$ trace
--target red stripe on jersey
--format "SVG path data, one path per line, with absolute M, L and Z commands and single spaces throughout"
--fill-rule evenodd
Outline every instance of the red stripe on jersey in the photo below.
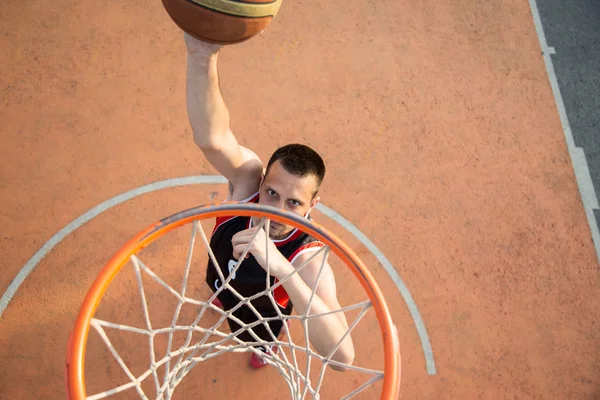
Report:
M 258 191 L 255 195 L 246 201 L 248 203 L 258 203 L 259 198 L 259 194 Z
M 215 225 L 212 231 L 211 236 L 214 235 L 214 234 L 219 227 L 225 223 L 237 217 L 233 216 L 234 217 L 228 216 L 226 216 L 228 217 L 217 217 L 216 220 Z
M 297 229 L 295 229 L 295 230 L 289 237 L 282 241 L 273 241 L 276 246 L 282 246 L 294 240 L 295 240 L 301 236 L 303 232 Z
M 287 260 L 291 263 L 294 259 L 296 257 L 300 254 L 299 253 L 307 249 L 315 247 L 322 247 L 325 245 L 321 242 L 317 241 L 314 241 L 297 249 Z
M 289 296 L 282 285 L 277 287 L 274 291 L 273 295 L 275 300 L 280 307 L 285 309 L 288 305 L 289 301 Z M 275 285 L 278 281 L 278 279 L 275 279 Z
M 282 285 L 277 287 L 274 291 L 274 300 L 278 303 L 280 307 L 285 308 L 289 305 L 289 296 Z M 300 254 L 301 252 L 310 248 L 323 247 L 324 245 L 323 243 L 318 241 L 314 241 L 297 249 L 288 259 L 289 262 L 292 262 L 296 256 Z M 275 279 L 275 285 L 278 281 L 278 279 Z

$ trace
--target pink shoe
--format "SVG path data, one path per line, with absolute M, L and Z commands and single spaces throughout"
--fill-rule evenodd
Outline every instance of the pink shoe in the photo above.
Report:
M 253 352 L 250 359 L 250 366 L 255 369 L 259 369 L 264 367 L 269 364 L 264 360 L 264 358 L 260 356 Z M 272 349 L 275 354 L 277 353 L 277 349 L 278 348 L 274 347 Z M 263 352 L 262 347 L 258 349 L 262 352 Z

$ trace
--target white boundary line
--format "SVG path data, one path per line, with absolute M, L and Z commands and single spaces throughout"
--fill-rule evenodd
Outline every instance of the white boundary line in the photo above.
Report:
M 23 267 L 10 284 L 0 300 L 0 318 L 21 285 L 38 264 L 53 248 L 74 231 L 103 212 L 117 205 L 141 195 L 168 188 L 180 186 L 200 184 L 224 184 L 228 181 L 221 176 L 213 176 L 207 175 L 168 179 L 139 187 L 116 196 L 87 211 L 59 231 L 46 242 Z M 351 233 L 374 254 L 396 284 L 407 305 L 413 319 L 422 344 L 428 375 L 436 375 L 436 370 L 434 358 L 428 334 L 417 307 L 409 291 L 393 266 L 378 248 L 357 228 L 347 220 L 333 210 L 321 204 L 317 204 L 317 210 L 334 220 Z
M 568 149 L 572 162 L 583 205 L 589 224 L 594 245 L 599 263 L 600 263 L 600 234 L 598 226 L 595 219 L 594 210 L 600 208 L 595 192 L 584 151 L 581 147 L 576 147 L 566 111 L 553 65 L 551 56 L 556 53 L 554 47 L 548 46 L 545 36 L 537 5 L 536 0 L 529 0 L 530 7 L 548 75 L 563 129 Z

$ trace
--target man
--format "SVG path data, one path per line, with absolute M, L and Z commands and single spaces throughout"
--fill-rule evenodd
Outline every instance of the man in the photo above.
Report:
M 230 182 L 229 201 L 252 202 L 284 209 L 306 218 L 319 201 L 318 192 L 325 173 L 325 167 L 320 156 L 307 146 L 295 144 L 282 147 L 273 154 L 266 168 L 256 154 L 238 143 L 229 126 L 229 114 L 220 92 L 217 62 L 220 46 L 203 42 L 185 34 L 187 52 L 187 110 L 195 141 L 211 164 Z M 337 299 L 335 278 L 327 261 L 316 286 L 317 276 L 322 263 L 322 255 L 310 259 L 322 244 L 311 237 L 288 226 L 274 223 L 270 224 L 268 246 L 270 279 L 272 284 L 291 274 L 298 266 L 310 260 L 303 269 L 284 282 L 274 294 L 281 312 L 288 316 L 294 307 L 300 315 L 306 314 L 309 300 L 316 285 L 309 315 L 322 314 L 341 308 Z M 211 239 L 211 247 L 226 280 L 255 233 L 256 237 L 247 255 L 230 281 L 230 286 L 247 297 L 266 290 L 266 234 L 257 221 L 241 217 L 217 219 Z M 342 312 L 311 319 L 308 325 L 310 344 L 320 355 L 327 356 L 340 341 L 349 327 Z M 332 357 L 336 361 L 350 365 L 354 359 L 352 337 L 348 334 Z M 252 303 L 263 317 L 276 316 L 277 312 L 267 296 L 261 296 Z M 222 284 L 214 265 L 209 260 L 206 281 L 213 291 L 219 290 Z M 258 321 L 257 317 L 246 305 L 232 314 L 246 324 Z M 222 290 L 218 297 L 222 306 L 228 311 L 239 302 L 228 290 Z M 265 326 L 259 324 L 251 330 L 263 340 L 273 341 Z M 276 337 L 282 332 L 282 322 L 270 322 L 269 326 Z M 262 357 L 256 357 L 253 352 L 250 363 L 257 368 L 267 364 Z M 246 330 L 236 337 L 246 342 L 256 341 Z M 241 327 L 233 321 L 228 320 L 233 333 Z M 270 353 L 266 348 L 260 348 L 263 352 Z M 344 369 L 332 366 L 336 370 Z

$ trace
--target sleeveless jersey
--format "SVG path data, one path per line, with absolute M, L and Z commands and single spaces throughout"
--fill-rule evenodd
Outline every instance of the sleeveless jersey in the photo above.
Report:
M 210 239 L 210 245 L 224 278 L 227 279 L 238 261 L 233 256 L 232 236 L 241 231 L 251 227 L 251 217 L 232 216 L 233 217 L 218 217 Z M 241 264 L 228 284 L 244 297 L 249 297 L 265 290 L 267 273 L 249 252 L 247 259 L 243 260 Z M 318 250 L 323 244 L 304 232 L 294 229 L 287 237 L 280 240 L 272 240 L 281 254 L 291 263 L 302 253 Z M 282 285 L 274 290 L 273 296 L 283 314 L 290 315 L 293 307 L 287 294 Z M 251 302 L 260 314 L 267 317 L 277 314 L 268 296 L 263 295 Z M 217 291 L 223 284 L 211 260 L 208 260 L 206 281 L 213 292 Z M 230 309 L 240 302 L 229 290 L 223 290 L 218 296 L 226 310 Z M 243 202 L 257 203 L 259 197 L 258 193 Z M 276 278 L 270 276 L 271 287 L 277 282 Z

